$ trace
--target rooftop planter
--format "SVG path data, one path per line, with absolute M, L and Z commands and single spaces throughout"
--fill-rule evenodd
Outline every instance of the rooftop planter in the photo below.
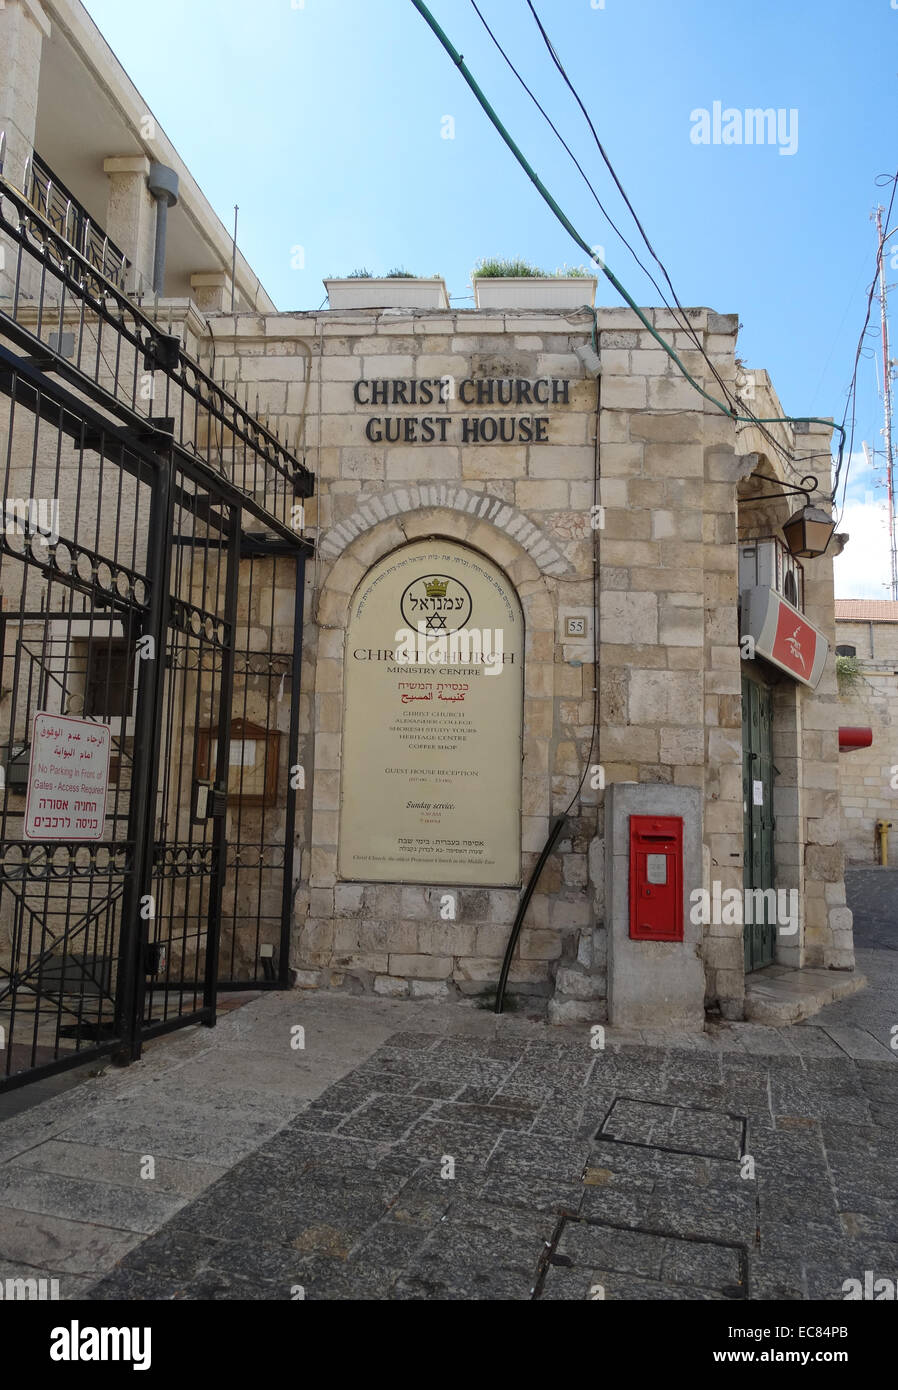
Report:
M 364 274 L 324 280 L 330 308 L 335 310 L 400 308 L 432 310 L 448 310 L 450 306 L 445 280 L 440 277 L 417 277 L 399 273 L 379 278 Z
M 475 270 L 472 275 L 476 309 L 549 310 L 572 310 L 587 304 L 594 305 L 598 278 L 581 269 L 563 270 L 551 276 L 522 261 L 485 260 Z

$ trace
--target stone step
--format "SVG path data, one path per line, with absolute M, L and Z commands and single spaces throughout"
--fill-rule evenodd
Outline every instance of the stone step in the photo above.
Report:
M 606 1022 L 607 1011 L 605 1000 L 587 1001 L 570 998 L 560 998 L 556 997 L 548 1001 L 547 1020 L 550 1024 L 561 1025 L 582 1023 L 592 1026 Z
M 587 1001 L 605 998 L 607 991 L 605 974 L 591 974 L 573 967 L 560 967 L 557 971 L 555 979 L 555 995 L 566 996 L 576 1000 Z
M 817 969 L 794 969 L 772 966 L 747 976 L 744 1018 L 749 1021 L 777 1026 L 799 1022 L 813 1015 L 826 1005 L 851 995 L 866 987 L 866 977 L 858 971 L 846 972 Z

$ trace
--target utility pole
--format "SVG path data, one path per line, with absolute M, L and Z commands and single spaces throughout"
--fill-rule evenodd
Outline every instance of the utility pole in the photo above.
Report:
M 235 205 L 235 209 L 232 258 L 231 297 L 231 303 L 230 308 L 233 316 L 235 305 L 236 264 L 237 250 L 237 236 L 239 205 Z
M 885 448 L 888 506 L 891 575 L 890 580 L 890 592 L 892 600 L 898 600 L 898 549 L 896 545 L 894 492 L 894 471 L 892 437 L 892 402 L 891 398 L 892 366 L 890 359 L 887 311 L 887 289 L 885 267 L 885 249 L 883 243 L 882 206 L 878 206 L 875 213 L 878 242 L 879 296 L 881 311 L 881 333 L 884 416 L 884 427 L 883 432 Z

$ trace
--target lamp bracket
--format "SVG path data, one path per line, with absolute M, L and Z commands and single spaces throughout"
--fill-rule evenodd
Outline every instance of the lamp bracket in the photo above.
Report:
M 765 494 L 743 499 L 747 502 L 755 502 L 765 500 L 777 500 L 781 497 L 789 495 L 804 495 L 807 505 L 810 505 L 811 497 L 815 492 L 819 491 L 819 479 L 813 475 L 805 475 L 799 484 L 790 485 L 774 477 L 755 472 L 752 476 L 768 482 L 777 484 L 783 491 L 773 494 Z

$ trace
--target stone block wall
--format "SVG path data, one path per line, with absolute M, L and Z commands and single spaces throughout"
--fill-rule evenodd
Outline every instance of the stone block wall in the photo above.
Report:
M 846 907 L 843 855 L 839 840 L 838 807 L 839 754 L 837 729 L 840 722 L 836 679 L 833 562 L 847 538 L 834 535 L 824 556 L 802 560 L 805 616 L 828 640 L 830 650 L 821 680 L 813 691 L 768 667 L 764 675 L 773 682 L 774 837 L 775 887 L 797 893 L 798 932 L 777 934 L 776 962 L 793 967 L 852 969 L 854 962 L 851 912 Z M 771 476 L 791 486 L 807 473 L 819 479 L 815 500 L 825 504 L 831 485 L 828 462 L 832 431 L 828 424 L 800 421 L 769 426 L 766 432 L 753 425 L 740 430 L 740 443 L 748 468 L 740 488 L 739 539 L 754 539 L 780 534 L 780 526 L 804 503 L 801 494 L 779 496 Z M 766 371 L 750 373 L 751 407 L 764 420 L 786 415 Z M 753 502 L 755 492 L 768 500 Z M 784 448 L 794 461 L 783 460 Z
M 338 878 L 344 642 L 353 592 L 374 562 L 412 540 L 439 536 L 481 551 L 504 571 L 518 595 L 525 621 L 522 877 L 526 884 L 557 814 L 571 814 L 537 884 L 511 971 L 510 989 L 534 1002 L 552 1000 L 551 1017 L 602 1021 L 607 1006 L 602 787 L 619 781 L 699 790 L 702 809 L 703 886 L 742 887 L 741 679 L 736 530 L 751 518 L 736 494 L 754 468 L 783 473 L 758 430 L 739 427 L 688 385 L 653 336 L 629 310 L 598 309 L 602 382 L 586 376 L 574 351 L 593 329 L 588 314 L 369 311 L 201 317 L 184 301 L 166 306 L 189 351 L 298 452 L 316 474 L 317 491 L 306 507 L 306 528 L 320 543 L 307 573 L 298 759 L 305 772 L 293 857 L 295 928 L 292 961 L 300 985 L 342 987 L 399 996 L 489 995 L 494 989 L 520 894 L 514 889 L 458 888 L 455 920 L 441 918 L 442 886 L 344 882 Z M 850 964 L 837 812 L 836 697 L 832 662 L 817 693 L 782 682 L 776 692 L 778 883 L 800 889 L 803 913 L 800 940 L 783 947 L 780 959 L 795 964 Z M 739 1018 L 744 992 L 741 926 L 711 923 L 700 941 L 707 1003 Z M 735 383 L 736 317 L 688 310 L 691 325 L 724 380 Z M 448 399 L 419 406 L 373 406 L 359 383 L 383 379 L 449 381 Z M 459 398 L 459 383 L 491 379 L 545 383 L 546 405 L 471 405 Z M 825 632 L 832 628 L 832 556 L 806 566 L 808 615 Z M 663 311 L 650 311 L 653 322 L 712 395 L 720 391 L 694 342 Z M 780 427 L 780 440 L 798 454 L 825 451 L 828 432 Z M 496 442 L 462 442 L 462 419 L 488 415 L 498 421 Z M 545 443 L 511 434 L 511 421 L 527 413 L 548 418 Z M 425 442 L 406 434 L 405 418 L 426 416 L 447 426 Z M 397 442 L 387 442 L 368 421 L 390 415 L 399 421 Z M 599 679 L 593 661 L 594 577 L 598 559 Z M 563 635 L 568 614 L 587 618 L 582 639 Z M 292 596 L 274 587 L 274 605 L 287 614 Z M 761 414 L 783 413 L 771 393 Z M 596 692 L 600 727 L 593 737 Z
M 338 882 L 336 872 L 339 806 L 343 639 L 351 595 L 369 566 L 391 550 L 421 536 L 445 536 L 480 549 L 507 572 L 524 606 L 526 631 L 522 856 L 525 883 L 556 815 L 576 796 L 570 823 L 547 864 L 530 907 L 511 976 L 512 988 L 546 997 L 556 988 L 568 1016 L 603 1017 L 605 955 L 602 895 L 601 782 L 628 780 L 698 787 L 706 794 L 706 848 L 733 882 L 742 882 L 730 859 L 741 846 L 741 771 L 734 498 L 739 468 L 731 423 L 687 385 L 653 337 L 628 310 L 602 309 L 597 317 L 603 366 L 600 416 L 600 557 L 601 727 L 598 748 L 591 748 L 594 706 L 592 644 L 563 640 L 562 614 L 592 611 L 596 382 L 585 376 L 574 351 L 592 329 L 588 317 L 478 312 L 436 314 L 332 313 L 214 320 L 218 370 L 227 384 L 259 393 L 261 404 L 290 435 L 309 389 L 304 445 L 319 486 L 307 518 L 320 529 L 319 557 L 310 570 L 302 693 L 310 715 L 301 755 L 307 770 L 303 866 L 297 901 L 296 965 L 301 984 L 349 984 L 391 994 L 487 993 L 494 987 L 519 894 L 508 890 L 460 890 L 457 921 L 439 920 L 441 889 Z M 444 444 L 386 443 L 364 437 L 371 415 L 482 414 L 451 398 L 444 407 L 383 409 L 355 403 L 353 387 L 376 378 L 566 379 L 568 405 L 548 408 L 549 441 L 460 445 L 454 423 Z M 733 380 L 736 319 L 698 310 L 690 318 L 720 372 Z M 708 941 L 709 990 L 741 998 L 741 941 Z M 653 317 L 699 377 L 707 364 L 664 312 Z M 601 777 L 577 790 L 585 767 L 600 765 Z M 489 410 L 496 417 L 520 415 L 520 406 Z
M 869 865 L 879 862 L 877 820 L 893 821 L 887 838 L 889 863 L 898 863 L 898 679 L 898 623 L 846 621 L 836 623 L 837 643 L 855 645 L 861 676 L 855 688 L 839 699 L 839 723 L 845 726 L 872 727 L 873 741 L 869 748 L 841 752 L 839 760 L 839 782 L 841 798 L 840 838 L 848 862 Z

